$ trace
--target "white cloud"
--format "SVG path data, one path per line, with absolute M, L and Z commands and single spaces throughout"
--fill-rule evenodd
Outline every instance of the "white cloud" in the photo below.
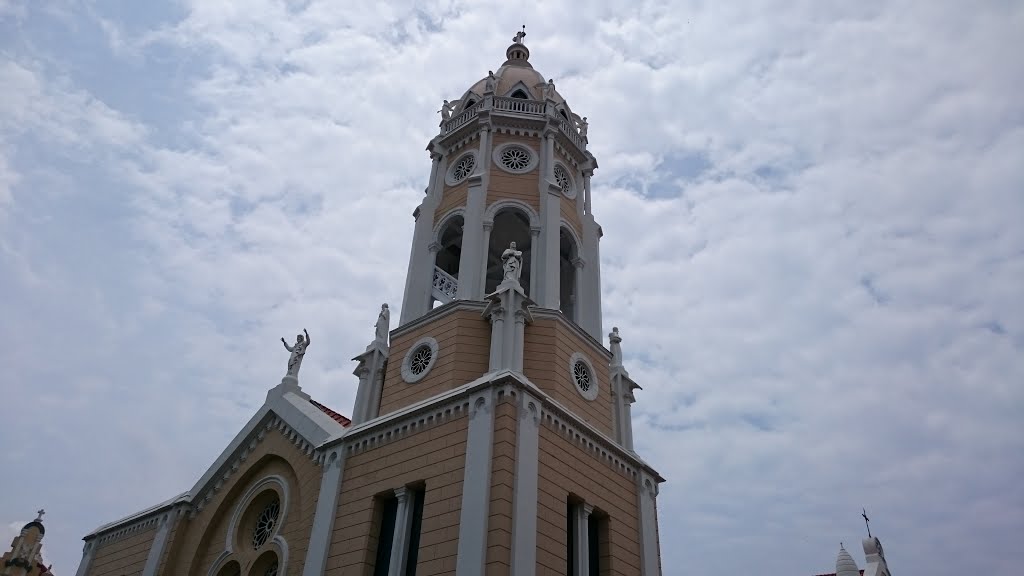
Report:
M 1020 151 L 1024 148 L 1022 82 L 1008 51 L 1024 12 L 1013 4 L 990 2 L 964 9 L 912 2 L 804 6 L 781 2 L 752 5 L 604 2 L 581 11 L 569 3 L 548 2 L 527 20 L 531 60 L 590 122 L 590 141 L 601 167 L 594 179 L 594 206 L 603 228 L 602 267 L 606 327 L 621 327 L 629 370 L 644 388 L 635 407 L 637 443 L 668 479 L 659 501 L 665 573 L 681 563 L 708 574 L 764 571 L 812 574 L 832 568 L 837 541 L 857 539 L 859 507 L 868 506 L 894 568 L 939 574 L 963 572 L 968 558 L 934 551 L 972 548 L 971 569 L 1005 573 L 1009 536 L 1024 530 L 1020 474 L 1024 314 L 1017 292 L 1024 279 Z M 12 35 L 0 66 L 0 118 L 1 275 L 16 279 L 0 288 L 10 320 L 0 332 L 0 361 L 17 375 L 6 401 L 30 407 L 0 450 L 58 480 L 0 490 L 55 510 L 46 548 L 62 571 L 77 563 L 77 538 L 94 526 L 189 487 L 275 383 L 283 362 L 276 340 L 305 326 L 314 336 L 302 379 L 313 396 L 346 413 L 355 392 L 349 359 L 367 343 L 380 301 L 400 304 L 414 209 L 430 169 L 423 147 L 436 129 L 438 102 L 457 95 L 497 65 L 523 14 L 517 5 L 288 3 L 253 0 L 233 3 L 185 2 L 182 16 L 142 28 L 122 14 L 90 12 L 106 60 L 87 60 L 57 40 L 17 42 L 33 30 Z M 130 114 L 111 103 L 157 77 L 173 77 L 170 94 L 142 95 Z M 31 14 L 84 44 L 88 26 Z M 90 501 L 73 501 L 61 484 L 70 466 Z M 38 464 L 28 446 L 68 458 Z M 110 477 L 140 478 L 133 486 L 111 484 Z M 93 76 L 125 84 L 112 91 Z

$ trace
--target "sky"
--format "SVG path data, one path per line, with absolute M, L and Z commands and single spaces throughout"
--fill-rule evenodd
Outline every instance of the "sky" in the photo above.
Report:
M 426 144 L 437 132 L 439 107 L 500 65 L 514 33 L 525 23 L 532 63 L 589 123 L 590 148 L 601 165 L 593 177 L 593 209 L 604 231 L 601 249 L 604 332 L 620 327 L 627 369 L 641 386 L 633 412 L 637 450 L 665 476 L 658 501 L 664 574 L 813 574 L 832 571 L 842 541 L 863 569 L 864 506 L 895 574 L 1015 574 L 1024 522 L 1024 63 L 1019 57 L 1024 9 L 1022 2 L 597 0 L 593 2 L 201 0 L 0 0 L 0 354 L 3 418 L 0 440 L 0 546 L 45 507 L 45 555 L 58 574 L 73 574 L 89 530 L 189 489 L 280 380 L 288 358 L 279 341 L 306 327 L 314 341 L 303 363 L 302 385 L 315 399 L 350 414 L 357 382 L 351 360 L 370 341 L 381 301 L 400 309 L 415 209 L 430 173 Z

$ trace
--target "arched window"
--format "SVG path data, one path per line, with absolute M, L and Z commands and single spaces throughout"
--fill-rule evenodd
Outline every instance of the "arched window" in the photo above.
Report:
M 473 106 L 476 102 L 476 100 L 475 100 L 471 98 L 467 99 L 463 106 L 463 110 L 466 110 Z
M 435 265 L 446 273 L 456 278 L 459 276 L 459 267 L 464 226 L 464 218 L 460 215 L 456 215 L 446 221 L 438 237 L 440 248 L 436 255 Z
M 240 564 L 236 561 L 232 560 L 226 564 L 218 571 L 217 576 L 241 576 L 241 568 Z
M 566 120 L 569 120 L 569 118 L 565 110 L 564 109 L 560 109 L 559 112 Z
M 501 255 L 509 246 L 512 241 L 516 242 L 518 250 L 523 252 L 523 259 L 520 280 L 520 284 L 528 295 L 530 291 L 530 275 L 532 256 L 530 225 L 529 218 L 522 212 L 513 208 L 504 208 L 495 215 L 489 242 L 488 250 L 485 293 L 494 292 L 504 277 Z
M 523 90 L 519 89 L 517 90 L 511 94 L 511 98 L 524 99 L 529 99 L 529 97 Z
M 572 235 L 564 227 L 560 229 L 559 270 L 559 307 L 563 314 L 569 319 L 576 322 L 576 308 L 577 286 L 576 261 L 578 257 L 578 248 Z

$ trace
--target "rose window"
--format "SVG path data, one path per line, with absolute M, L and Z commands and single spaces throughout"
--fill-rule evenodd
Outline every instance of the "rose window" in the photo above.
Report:
M 501 154 L 501 163 L 507 168 L 514 171 L 521 171 L 526 169 L 530 164 L 531 157 L 528 151 L 519 147 L 507 147 Z
M 432 358 L 432 351 L 430 347 L 431 346 L 423 345 L 414 353 L 410 362 L 410 368 L 413 374 L 418 375 L 423 374 L 430 365 Z
M 590 391 L 592 378 L 589 368 L 583 361 L 577 361 L 573 367 L 573 376 L 577 385 L 581 391 L 586 392 Z
M 469 176 L 472 173 L 475 166 L 475 157 L 471 154 L 467 154 L 460 159 L 453 168 L 452 176 L 453 180 L 457 182 L 462 180 Z
M 276 498 L 262 510 L 257 518 L 256 525 L 253 536 L 253 546 L 257 549 L 264 545 L 273 533 L 279 517 L 280 511 L 280 501 Z M 274 574 L 276 574 L 276 564 L 274 567 Z
M 554 169 L 554 174 L 556 182 L 559 186 L 563 194 L 567 197 L 572 198 L 574 194 L 573 185 L 571 180 L 566 170 L 560 165 L 556 165 Z

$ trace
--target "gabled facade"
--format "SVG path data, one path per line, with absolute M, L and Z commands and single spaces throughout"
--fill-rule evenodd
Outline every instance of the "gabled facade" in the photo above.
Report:
M 598 164 L 588 149 L 587 124 L 531 65 L 521 32 L 506 52 L 506 62 L 443 107 L 439 133 L 428 146 L 433 165 L 425 196 L 418 207 L 401 319 L 390 331 L 390 310 L 383 306 L 373 340 L 357 358 L 358 389 L 351 422 L 308 398 L 299 387 L 298 372 L 308 339 L 293 346 L 287 376 L 268 395 L 267 402 L 190 491 L 151 509 L 88 534 L 79 576 L 122 574 L 201 576 L 426 575 L 661 575 L 656 498 L 661 478 L 633 449 L 630 409 L 637 387 L 623 366 L 618 328 L 602 342 L 599 257 L 600 229 L 591 211 L 590 179 Z

